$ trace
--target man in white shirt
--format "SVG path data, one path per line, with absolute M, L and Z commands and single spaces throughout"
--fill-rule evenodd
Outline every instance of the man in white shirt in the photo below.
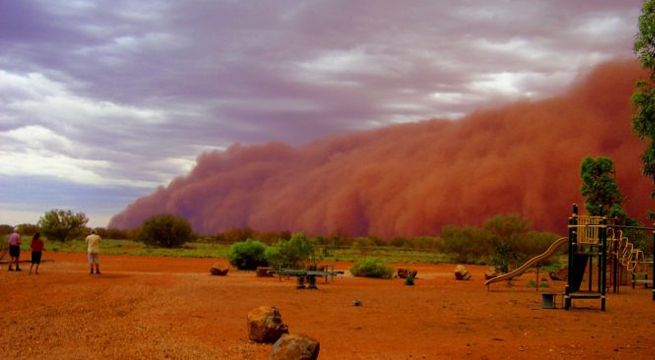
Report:
M 90 275 L 94 275 L 94 265 L 95 267 L 95 274 L 101 274 L 99 267 L 99 256 L 101 237 L 97 235 L 95 230 L 92 230 L 90 235 L 88 235 L 85 239 L 87 246 L 87 250 L 88 260 L 90 268 Z

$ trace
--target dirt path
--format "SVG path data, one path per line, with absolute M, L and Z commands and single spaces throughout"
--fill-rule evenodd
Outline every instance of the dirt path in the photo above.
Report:
M 253 273 L 233 271 L 226 277 L 209 277 L 208 270 L 214 259 L 155 258 L 122 256 L 102 256 L 102 276 L 88 276 L 84 254 L 46 253 L 45 258 L 55 261 L 43 263 L 40 276 L 0 271 L 0 352 L 2 358 L 92 359 L 96 358 L 267 359 L 271 346 L 248 343 L 245 324 L 248 311 L 260 305 L 276 305 L 292 332 L 310 335 L 321 342 L 320 359 L 436 359 L 461 358 L 484 359 L 513 358 L 606 358 L 645 359 L 655 357 L 655 303 L 651 301 L 650 290 L 623 288 L 621 295 L 609 295 L 607 313 L 598 312 L 598 301 L 577 302 L 575 311 L 541 309 L 541 298 L 534 290 L 523 286 L 535 274 L 528 274 L 512 288 L 497 283 L 489 293 L 482 284 L 483 267 L 469 267 L 473 275 L 473 281 L 457 282 L 452 277 L 453 265 L 418 265 L 419 277 L 414 287 L 404 286 L 402 280 L 375 280 L 343 276 L 328 284 L 319 283 L 319 290 L 296 291 L 294 279 L 256 278 Z M 355 298 L 361 299 L 363 307 L 351 306 Z M 349 264 L 339 263 L 337 269 L 347 270 Z

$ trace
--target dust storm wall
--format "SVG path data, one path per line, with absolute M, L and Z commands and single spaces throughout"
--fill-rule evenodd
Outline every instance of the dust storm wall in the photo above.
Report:
M 490 110 L 481 110 L 457 121 L 433 120 L 332 137 L 298 147 L 277 143 L 255 146 L 232 146 L 227 151 L 205 153 L 199 156 L 196 167 L 186 176 L 178 178 L 150 195 L 138 199 L 110 221 L 109 227 L 128 228 L 139 226 L 146 217 L 165 212 L 181 215 L 189 219 L 197 232 L 212 233 L 230 228 L 247 226 L 259 230 L 302 230 L 312 234 L 345 233 L 355 235 L 371 234 L 385 237 L 436 234 L 444 224 L 479 224 L 492 215 L 503 213 L 518 213 L 531 220 L 536 228 L 563 233 L 572 202 L 582 202 L 579 193 L 579 166 L 583 156 L 609 156 L 615 161 L 618 181 L 627 199 L 625 205 L 631 215 L 641 218 L 652 204 L 650 198 L 651 184 L 641 173 L 640 155 L 644 146 L 631 131 L 631 113 L 630 98 L 635 80 L 642 74 L 638 66 L 629 60 L 603 64 L 580 79 L 562 95 L 541 101 L 524 101 Z

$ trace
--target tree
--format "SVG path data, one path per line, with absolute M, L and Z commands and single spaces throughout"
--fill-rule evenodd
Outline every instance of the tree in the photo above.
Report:
M 641 140 L 646 140 L 648 145 L 641 158 L 643 165 L 643 174 L 649 177 L 655 182 L 655 0 L 646 0 L 642 6 L 642 12 L 639 18 L 639 31 L 635 38 L 634 46 L 634 50 L 641 64 L 649 73 L 647 80 L 638 80 L 632 98 L 632 103 L 635 110 L 632 120 L 633 131 L 638 135 Z M 651 197 L 655 198 L 655 191 L 651 193 Z
M 303 233 L 299 232 L 293 234 L 289 240 L 282 239 L 272 246 L 266 249 L 266 259 L 271 266 L 278 267 L 292 268 L 294 269 L 303 268 L 307 265 L 315 265 L 320 260 L 320 256 L 317 252 L 313 242 Z
M 525 258 L 525 254 L 521 251 L 521 241 L 526 238 L 530 231 L 531 225 L 529 221 L 516 214 L 510 214 L 506 215 L 496 215 L 485 221 L 484 228 L 489 234 L 491 242 L 494 248 L 494 253 L 492 257 L 492 263 L 497 266 L 500 271 L 504 272 L 508 272 L 510 268 L 514 268 L 520 262 Z
M 74 239 L 82 234 L 89 219 L 87 217 L 83 212 L 74 213 L 72 210 L 54 209 L 47 212 L 42 216 L 37 224 L 42 234 L 50 239 L 61 241 L 66 241 Z
M 604 216 L 625 220 L 627 215 L 620 205 L 624 198 L 615 179 L 615 168 L 612 160 L 606 157 L 585 157 L 582 162 L 580 173 L 582 179 L 582 183 L 580 189 L 582 196 L 585 197 L 585 207 L 589 214 L 595 216 Z
M 145 220 L 136 239 L 148 245 L 159 246 L 169 248 L 178 247 L 191 240 L 193 235 L 192 227 L 189 222 L 185 218 L 168 214 L 162 214 L 153 216 Z

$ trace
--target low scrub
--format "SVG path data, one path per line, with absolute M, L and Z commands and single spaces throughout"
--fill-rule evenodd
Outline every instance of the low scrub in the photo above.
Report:
M 392 278 L 394 272 L 393 268 L 385 263 L 381 259 L 375 258 L 366 258 L 359 261 L 351 267 L 350 272 L 355 276 L 360 277 L 383 278 L 388 279 Z

